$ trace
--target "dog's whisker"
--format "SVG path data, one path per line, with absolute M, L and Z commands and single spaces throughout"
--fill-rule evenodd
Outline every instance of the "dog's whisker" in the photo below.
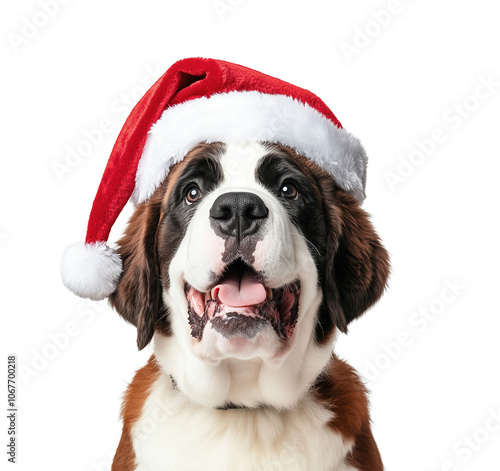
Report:
M 314 249 L 317 253 L 317 254 L 321 256 L 321 253 L 314 243 L 313 243 L 302 234 L 300 234 L 289 230 L 288 229 L 287 234 L 293 237 L 300 238 L 301 238 Z M 276 230 L 269 230 L 269 234 L 270 233 L 278 234 L 280 232 Z

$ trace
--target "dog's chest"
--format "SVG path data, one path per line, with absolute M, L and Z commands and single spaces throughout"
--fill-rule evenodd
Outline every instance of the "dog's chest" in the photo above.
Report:
M 346 454 L 352 449 L 352 444 L 344 441 L 342 437 L 328 428 L 327 423 L 332 417 L 332 413 L 307 396 L 295 410 L 280 413 L 268 409 L 250 410 L 239 409 L 215 410 L 201 408 L 190 403 L 177 391 L 172 388 L 168 377 L 161 375 L 154 385 L 147 399 L 140 417 L 132 429 L 132 437 L 137 463 L 136 471 L 261 471 L 310 471 L 357 471 L 345 464 Z

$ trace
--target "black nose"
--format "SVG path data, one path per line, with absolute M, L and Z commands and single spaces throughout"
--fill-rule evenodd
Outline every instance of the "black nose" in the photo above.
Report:
M 261 198 L 253 193 L 243 192 L 230 192 L 221 195 L 215 201 L 210 211 L 211 224 L 214 230 L 228 236 L 236 237 L 239 241 L 244 237 L 254 234 L 261 226 L 265 221 L 268 215 L 268 209 Z

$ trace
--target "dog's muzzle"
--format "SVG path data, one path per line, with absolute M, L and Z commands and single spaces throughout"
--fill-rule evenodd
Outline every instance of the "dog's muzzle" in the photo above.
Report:
M 270 325 L 281 340 L 286 340 L 292 336 L 298 317 L 300 289 L 300 284 L 298 280 L 279 288 L 273 289 L 263 285 L 258 273 L 239 259 L 229 265 L 223 275 L 214 285 L 210 291 L 202 293 L 189 285 L 185 284 L 185 293 L 188 303 L 188 316 L 192 336 L 201 341 L 206 324 L 210 324 L 212 328 L 228 339 L 236 336 L 249 339 L 254 338 L 265 326 Z

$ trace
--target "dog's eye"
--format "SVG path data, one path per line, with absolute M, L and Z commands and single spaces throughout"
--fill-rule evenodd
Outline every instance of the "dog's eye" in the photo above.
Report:
M 191 204 L 198 201 L 201 197 L 201 191 L 199 187 L 195 185 L 190 187 L 189 188 L 186 193 L 186 203 Z
M 297 188 L 293 183 L 289 182 L 284 182 L 281 187 L 281 195 L 289 199 L 293 199 L 294 200 L 298 198 L 299 193 Z

